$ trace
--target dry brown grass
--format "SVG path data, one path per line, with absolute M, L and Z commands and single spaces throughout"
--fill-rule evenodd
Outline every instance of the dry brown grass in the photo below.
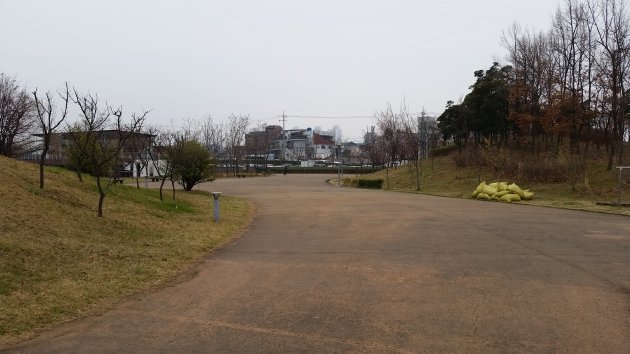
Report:
M 222 199 L 222 219 L 220 224 L 212 224 L 211 198 L 206 194 L 197 192 L 179 193 L 177 204 L 169 200 L 160 203 L 157 191 L 117 185 L 105 200 L 104 218 L 96 217 L 97 195 L 94 183 L 89 177 L 81 184 L 73 174 L 59 168 L 47 168 L 46 189 L 38 189 L 37 166 L 0 157 L 0 283 L 0 347 L 25 339 L 35 332 L 67 320 L 101 312 L 127 296 L 165 283 L 194 263 L 197 258 L 240 233 L 252 217 L 252 205 L 245 200 L 228 197 Z
M 572 181 L 556 182 L 540 182 L 538 174 L 534 180 L 528 180 L 521 174 L 515 177 L 504 173 L 499 173 L 498 179 L 510 182 L 515 182 L 520 186 L 536 193 L 533 200 L 520 203 L 535 205 L 600 212 L 624 215 L 630 215 L 630 207 L 604 206 L 598 205 L 597 202 L 612 202 L 617 200 L 618 190 L 618 170 L 606 171 L 606 156 L 594 156 L 589 158 L 583 173 L 576 177 L 575 186 Z M 492 182 L 497 181 L 497 171 L 490 166 L 476 166 L 479 164 L 469 163 L 465 168 L 461 161 L 470 157 L 460 156 L 456 150 L 447 155 L 423 160 L 421 164 L 421 193 L 443 196 L 463 198 L 471 198 L 471 194 L 480 181 Z M 387 179 L 383 185 L 384 189 L 415 193 L 415 169 L 406 165 L 391 169 L 387 173 L 385 170 L 369 175 L 361 176 L 365 178 L 381 178 L 386 179 L 389 173 L 389 188 Z M 624 175 L 623 195 L 622 200 L 630 201 L 630 171 L 626 171 Z M 535 163 L 527 159 L 529 164 Z M 546 168 L 541 164 L 540 169 Z

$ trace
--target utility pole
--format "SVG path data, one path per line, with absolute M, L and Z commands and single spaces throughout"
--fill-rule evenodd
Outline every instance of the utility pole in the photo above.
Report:
M 281 120 L 283 125 L 282 126 L 282 161 L 284 162 L 286 159 L 286 135 L 285 128 L 286 116 L 284 110 L 282 112 L 282 120 Z
M 286 116 L 284 110 L 283 111 L 281 116 L 282 118 L 281 122 L 283 123 L 282 127 L 284 132 L 285 128 Z

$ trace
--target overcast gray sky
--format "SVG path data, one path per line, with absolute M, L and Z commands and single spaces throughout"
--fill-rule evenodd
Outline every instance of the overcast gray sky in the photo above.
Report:
M 376 1 L 362 0 L 284 0 L 176 1 L 0 0 L 0 72 L 13 76 L 30 90 L 38 86 L 40 90 L 61 88 L 66 80 L 81 91 L 89 91 L 130 113 L 152 108 L 148 123 L 166 125 L 187 118 L 199 119 L 210 114 L 216 120 L 224 120 L 230 113 L 249 114 L 254 123 L 279 124 L 278 117 L 283 111 L 288 115 L 287 128 L 341 125 L 345 138 L 359 141 L 367 126 L 374 124 L 374 118 L 314 119 L 291 116 L 344 117 L 351 116 L 370 117 L 390 101 L 396 108 L 403 98 L 412 112 L 441 113 L 447 100 L 456 100 L 467 93 L 475 70 L 489 68 L 494 59 L 503 59 L 506 51 L 500 46 L 501 33 L 515 22 L 534 29 L 549 29 L 551 15 L 557 9 L 558 0 L 387 0 Z

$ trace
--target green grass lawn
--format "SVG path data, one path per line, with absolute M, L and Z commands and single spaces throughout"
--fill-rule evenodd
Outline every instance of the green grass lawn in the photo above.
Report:
M 75 318 L 100 313 L 128 296 L 163 284 L 193 265 L 197 259 L 240 233 L 252 217 L 252 206 L 248 201 L 227 196 L 221 198 L 222 218 L 219 224 L 212 223 L 212 199 L 207 193 L 178 191 L 176 204 L 170 198 L 170 193 L 165 193 L 165 201 L 161 202 L 157 191 L 119 185 L 114 186 L 105 200 L 103 219 L 96 216 L 98 196 L 93 178 L 84 176 L 84 183 L 79 182 L 76 175 L 59 168 L 47 168 L 45 190 L 38 189 L 38 166 L 0 157 L 0 241 L 0 347 L 12 344 L 29 337 L 35 332 Z

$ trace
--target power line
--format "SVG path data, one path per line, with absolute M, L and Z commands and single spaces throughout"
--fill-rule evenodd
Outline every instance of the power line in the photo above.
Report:
M 372 119 L 376 118 L 375 115 L 358 115 L 340 116 L 342 115 L 337 116 L 315 115 L 287 115 L 287 117 L 295 118 L 312 119 Z M 424 111 L 424 116 L 429 117 L 435 117 L 439 115 L 439 114 L 432 112 L 425 112 Z M 416 112 L 414 113 L 408 113 L 412 116 L 422 116 L 423 112 Z
M 314 119 L 370 119 L 375 117 L 373 116 L 322 116 L 313 116 L 293 115 L 287 115 L 287 117 L 295 118 Z

